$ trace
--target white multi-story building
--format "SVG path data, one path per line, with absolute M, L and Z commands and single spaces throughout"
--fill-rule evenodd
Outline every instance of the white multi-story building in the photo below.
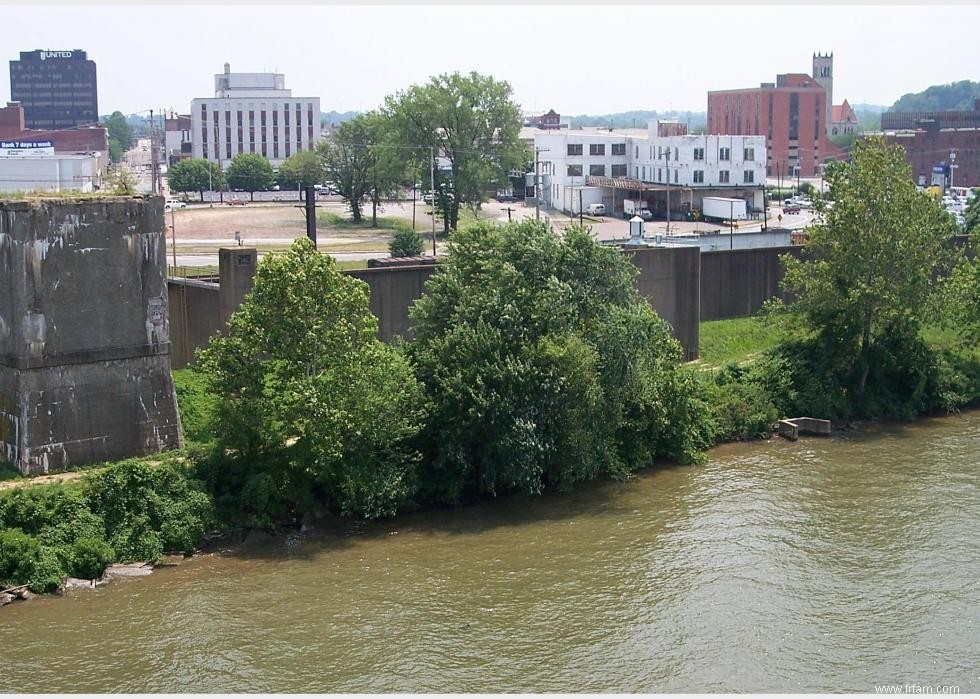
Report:
M 275 167 L 291 155 L 301 151 L 312 150 L 320 137 L 320 100 L 315 97 L 293 97 L 291 90 L 285 88 L 285 75 L 272 73 L 232 73 L 226 62 L 223 74 L 215 74 L 215 98 L 195 98 L 191 104 L 192 157 L 218 162 L 224 169 L 238 153 L 258 153 L 268 158 Z
M 651 122 L 647 130 L 577 130 L 535 134 L 535 146 L 539 160 L 542 204 L 575 214 L 592 203 L 604 203 L 608 212 L 623 212 L 623 199 L 642 199 L 654 213 L 666 215 L 668 204 L 673 215 L 699 209 L 703 196 L 721 196 L 745 198 L 750 208 L 759 209 L 763 206 L 762 186 L 765 180 L 766 150 L 764 136 L 660 135 L 679 131 L 674 124 Z

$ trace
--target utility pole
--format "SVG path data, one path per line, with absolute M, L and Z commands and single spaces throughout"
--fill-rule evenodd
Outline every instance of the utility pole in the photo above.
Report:
M 669 171 L 670 147 L 668 146 L 665 151 L 665 170 L 667 186 L 666 193 L 666 213 L 667 217 L 666 234 L 670 235 L 670 178 Z
M 504 210 L 507 212 L 508 218 L 508 222 L 509 224 L 512 220 L 512 216 L 511 218 L 512 211 L 514 211 L 515 210 L 510 207 L 508 207 Z
M 581 188 L 579 190 L 579 202 L 580 206 L 579 217 L 579 222 L 580 226 L 583 225 L 583 194 Z
M 734 224 L 733 213 L 733 201 L 730 201 L 730 250 L 733 249 Z
M 763 230 L 767 232 L 768 229 L 767 216 L 768 205 L 766 199 L 766 190 L 764 182 L 762 186 L 763 200 L 764 228 Z
M 436 239 L 435 216 L 435 209 L 436 201 L 434 179 L 434 173 L 435 169 L 434 164 L 434 147 L 430 147 L 430 183 L 431 187 L 430 192 L 431 196 L 432 218 L 431 222 L 432 228 L 432 251 L 433 257 L 436 257 Z
M 317 246 L 316 215 L 315 207 L 316 203 L 315 190 L 313 186 L 306 186 L 306 200 L 305 209 L 306 215 L 307 235 L 313 244 L 315 249 Z
M 956 152 L 954 148 L 950 153 L 950 189 L 952 189 L 954 185 L 954 171 L 958 166 L 955 164 Z
M 539 149 L 535 147 L 535 175 L 534 179 L 535 199 L 535 219 L 540 221 L 540 201 L 541 195 L 539 177 Z
M 151 108 L 149 111 L 150 117 L 150 143 L 151 165 L 151 194 L 156 194 L 158 190 L 157 188 L 158 184 L 157 166 L 155 140 L 154 112 Z

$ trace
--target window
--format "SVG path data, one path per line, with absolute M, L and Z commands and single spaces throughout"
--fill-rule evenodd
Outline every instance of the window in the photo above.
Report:
M 704 183 L 704 172 L 701 170 L 693 170 L 693 183 Z
M 643 166 L 641 171 L 642 173 L 641 179 L 644 181 L 646 181 L 646 168 L 647 167 Z
M 679 148 L 677 147 L 675 147 L 674 152 L 674 159 L 676 162 L 679 158 Z
M 744 154 L 743 161 L 747 161 L 750 162 L 755 160 L 754 153 L 754 148 L 744 148 Z
M 674 184 L 677 184 L 678 182 L 678 172 L 676 168 L 674 171 Z
M 627 177 L 627 166 L 624 164 L 615 164 L 611 166 L 611 177 Z
M 605 176 L 605 165 L 596 165 L 594 164 L 589 166 L 589 172 L 590 176 Z
M 635 158 L 639 159 L 639 148 L 637 145 L 635 148 Z
M 657 181 L 662 181 L 663 177 L 662 172 L 662 168 L 658 168 L 657 171 Z
M 567 156 L 581 156 L 583 153 L 583 148 L 582 144 L 567 144 Z
M 589 152 L 590 156 L 598 156 L 605 155 L 605 144 L 590 144 L 589 148 Z
M 576 165 L 567 165 L 567 177 L 573 177 L 582 176 L 583 172 L 583 166 L 580 164 Z M 581 146 L 578 147 L 581 148 Z
M 719 184 L 726 184 L 730 183 L 730 174 L 728 170 L 720 170 L 719 173 Z
M 625 143 L 615 143 L 611 145 L 611 155 L 615 156 L 618 155 L 625 155 L 626 145 Z
M 693 159 L 697 161 L 698 160 L 704 160 L 705 150 L 704 148 L 694 148 L 694 155 Z
M 719 161 L 730 161 L 731 157 L 731 149 L 727 147 L 723 147 L 719 149 Z
M 754 183 L 754 170 L 744 170 L 743 183 Z

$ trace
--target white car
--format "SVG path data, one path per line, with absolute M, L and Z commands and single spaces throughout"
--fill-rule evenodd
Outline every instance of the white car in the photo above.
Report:
M 169 211 L 181 209 L 186 208 L 186 204 L 183 202 L 172 200 L 165 202 L 165 211 Z

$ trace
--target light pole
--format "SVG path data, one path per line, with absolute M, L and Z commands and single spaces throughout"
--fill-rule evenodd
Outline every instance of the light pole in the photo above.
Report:
M 950 162 L 951 160 L 950 169 L 950 189 L 952 190 L 954 183 L 954 171 L 957 166 L 955 164 L 955 159 L 956 155 L 955 150 L 950 152 Z

